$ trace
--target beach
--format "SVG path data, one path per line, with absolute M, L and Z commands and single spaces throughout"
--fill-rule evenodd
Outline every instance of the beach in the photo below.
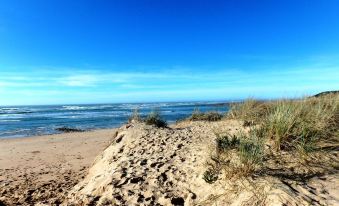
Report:
M 48 204 L 57 204 L 61 202 L 68 191 L 84 177 L 95 158 L 99 154 L 108 146 L 116 129 L 104 129 L 86 132 L 70 133 L 42 136 L 36 136 L 24 138 L 4 139 L 0 139 L 0 203 L 4 201 L 7 205 L 28 204 L 35 202 L 44 202 Z
M 165 128 L 159 128 L 141 123 L 128 123 L 117 129 L 109 129 L 12 139 L 0 139 L 0 205 L 135 205 L 205 205 L 233 203 L 229 205 L 242 205 L 243 201 L 254 205 L 259 202 L 263 205 L 283 205 L 288 202 L 292 205 L 306 205 L 310 202 L 316 205 L 336 205 L 338 201 L 338 174 L 335 169 L 328 168 L 333 172 L 326 173 L 324 169 L 313 167 L 321 176 L 311 176 L 300 181 L 285 176 L 281 178 L 273 174 L 254 177 L 236 178 L 229 182 L 229 176 L 219 174 L 216 181 L 207 179 L 206 172 L 215 162 L 215 132 L 227 132 L 234 135 L 241 130 L 249 132 L 249 128 L 244 128 L 241 122 L 234 120 L 223 120 L 215 122 L 195 121 L 183 121 Z M 312 174 L 310 170 L 301 165 L 297 164 L 290 154 L 283 153 L 278 163 L 267 161 L 267 166 L 284 172 L 286 165 L 295 167 L 294 172 L 286 171 L 292 177 Z M 335 152 L 324 158 L 316 158 L 326 162 L 336 162 L 337 153 Z M 232 158 L 237 159 L 233 153 Z

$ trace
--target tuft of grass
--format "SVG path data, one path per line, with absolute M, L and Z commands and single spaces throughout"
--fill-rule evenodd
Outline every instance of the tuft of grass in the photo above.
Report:
M 249 138 L 243 138 L 240 142 L 239 149 L 239 153 L 240 159 L 244 167 L 244 171 L 246 171 L 249 173 L 253 172 L 255 170 L 256 166 L 261 165 L 263 160 L 264 154 L 264 149 L 263 144 L 259 137 L 255 134 L 257 134 L 257 130 L 252 130 L 251 132 L 250 130 Z
M 240 138 L 235 135 L 225 134 L 216 134 L 217 138 L 216 139 L 217 150 L 220 152 L 225 151 L 232 149 L 236 149 L 239 146 L 240 142 Z
M 306 127 L 302 128 L 300 120 L 303 120 L 300 118 L 301 112 L 301 104 L 293 104 L 287 101 L 280 101 L 275 104 L 275 107 L 272 112 L 268 114 L 261 127 L 264 129 L 264 135 L 268 138 L 273 139 L 275 146 L 279 151 L 283 147 L 288 149 L 290 141 L 297 135 L 305 137 L 307 134 Z M 301 129 L 301 132 L 296 130 Z
M 141 117 L 138 109 L 135 109 L 130 117 L 129 116 L 128 122 L 136 121 L 137 122 L 142 122 L 142 118 Z
M 156 110 L 153 110 L 144 120 L 147 125 L 153 125 L 157 127 L 167 127 L 167 122 L 161 118 L 160 112 Z
M 230 118 L 238 119 L 244 121 L 244 126 L 251 126 L 260 123 L 263 117 L 266 116 L 270 109 L 270 103 L 265 102 L 252 99 L 248 99 L 243 102 L 239 103 L 235 103 L 231 105 L 231 108 L 227 115 Z
M 263 143 L 257 134 L 260 134 L 260 130 L 252 129 L 249 133 L 239 132 L 235 135 L 223 134 L 216 134 L 217 157 L 217 161 L 219 165 L 223 165 L 223 168 L 227 171 L 228 175 L 233 176 L 246 176 L 250 175 L 255 171 L 257 167 L 261 165 L 263 160 L 264 154 Z
M 134 110 L 132 114 L 129 118 L 128 121 L 131 122 L 133 121 L 138 122 L 143 122 L 148 125 L 153 125 L 157 127 L 167 127 L 167 122 L 163 119 L 161 118 L 160 111 L 155 109 L 152 111 L 145 117 L 144 118 L 140 115 L 138 109 Z
M 223 115 L 218 112 L 213 111 L 207 112 L 200 112 L 199 110 L 195 110 L 192 114 L 188 119 L 191 121 L 218 121 L 222 119 Z

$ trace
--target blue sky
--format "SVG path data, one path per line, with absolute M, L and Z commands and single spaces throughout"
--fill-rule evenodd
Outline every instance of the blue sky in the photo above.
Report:
M 0 4 L 0 105 L 39 104 L 56 104 L 171 101 L 210 100 L 229 100 L 250 97 L 265 98 L 296 97 L 326 90 L 339 90 L 339 0 L 259 1 L 246 1 L 152 0 L 79 1 L 53 0 L 2 0 Z

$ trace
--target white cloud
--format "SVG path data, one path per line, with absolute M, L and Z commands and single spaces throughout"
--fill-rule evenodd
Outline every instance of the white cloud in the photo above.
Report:
M 6 88 L 7 87 L 39 87 L 48 86 L 48 84 L 41 82 L 28 82 L 12 81 L 0 81 L 0 87 Z
M 209 87 L 236 86 L 247 85 L 243 83 L 260 85 L 265 84 L 270 84 L 294 82 L 323 81 L 334 81 L 339 76 L 339 69 L 334 67 L 323 67 L 319 68 L 315 67 L 294 67 L 296 68 L 285 70 L 272 70 L 265 72 L 244 72 L 240 70 L 220 70 L 216 72 L 194 72 L 194 69 L 184 72 L 179 70 L 148 72 L 106 72 L 82 70 L 74 71 L 75 75 L 68 72 L 61 73 L 57 70 L 53 70 L 48 73 L 31 72 L 9 73 L 0 73 L 0 87 L 9 88 L 16 87 L 57 87 L 61 86 L 70 87 L 97 87 L 106 88 L 112 86 L 116 86 L 122 89 L 156 89 L 186 87 L 193 87 L 200 86 Z
M 59 82 L 64 85 L 69 86 L 76 86 L 80 87 L 89 86 L 95 86 L 99 81 L 100 83 L 100 79 L 93 75 L 75 75 L 73 76 L 69 76 L 60 78 L 58 81 Z

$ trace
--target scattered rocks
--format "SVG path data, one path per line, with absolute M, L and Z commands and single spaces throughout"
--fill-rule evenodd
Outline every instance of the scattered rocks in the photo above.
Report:
M 55 130 L 66 133 L 75 132 L 84 132 L 85 130 L 75 128 L 63 127 L 59 127 L 61 128 L 56 128 Z
M 115 139 L 116 143 L 120 143 L 120 142 L 124 136 L 124 134 L 117 136 L 116 141 Z

